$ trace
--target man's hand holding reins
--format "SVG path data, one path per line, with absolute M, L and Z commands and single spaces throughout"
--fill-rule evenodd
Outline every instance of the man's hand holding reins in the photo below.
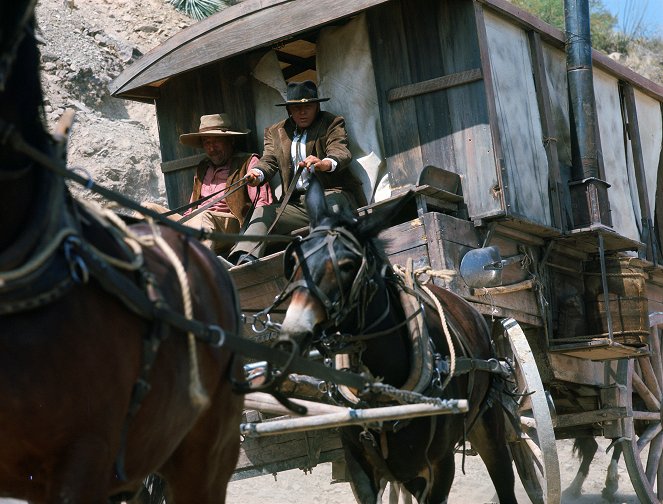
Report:
M 326 172 L 332 171 L 333 165 L 331 159 L 327 158 L 321 160 L 317 157 L 312 155 L 308 155 L 303 161 L 299 162 L 298 166 L 302 167 L 306 167 L 309 172 L 317 171 Z

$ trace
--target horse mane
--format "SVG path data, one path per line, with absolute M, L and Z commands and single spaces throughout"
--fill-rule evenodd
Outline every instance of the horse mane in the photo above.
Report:
M 0 55 L 0 107 L 3 111 L 3 119 L 18 129 L 27 143 L 46 153 L 50 151 L 49 136 L 44 126 L 43 95 L 39 73 L 40 53 L 35 40 L 36 21 L 33 15 L 17 34 L 15 43 L 11 44 L 3 37 L 1 46 L 3 51 Z M 7 35 L 7 27 L 3 26 L 2 33 Z
M 369 258 L 378 262 L 386 264 L 389 271 L 393 272 L 385 250 L 389 239 L 378 238 L 377 234 L 381 231 L 389 226 L 388 219 L 383 218 L 381 213 L 379 218 L 370 214 L 358 217 L 349 211 L 349 209 L 344 207 L 338 212 L 331 212 L 321 221 L 320 225 L 332 228 L 344 228 L 352 233 L 364 247 Z M 376 223 L 379 223 L 376 229 Z

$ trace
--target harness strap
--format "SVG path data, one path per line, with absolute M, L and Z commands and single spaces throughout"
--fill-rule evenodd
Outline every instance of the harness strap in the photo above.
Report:
M 243 178 L 236 181 L 220 190 L 198 199 L 194 201 L 173 209 L 166 211 L 161 215 L 166 216 L 173 215 L 197 206 L 206 201 L 220 194 L 225 191 L 227 191 L 244 180 Z M 228 196 L 223 194 L 222 196 L 215 200 L 210 204 L 212 204 Z
M 127 481 L 125 465 L 127 440 L 128 431 L 131 421 L 136 415 L 139 410 L 143 400 L 151 389 L 149 379 L 149 375 L 156 359 L 159 347 L 162 340 L 158 336 L 163 325 L 158 319 L 152 326 L 152 330 L 149 337 L 144 337 L 143 342 L 142 362 L 140 375 L 134 384 L 131 395 L 130 405 L 125 418 L 121 433 L 119 449 L 115 461 L 116 474 L 121 481 Z
M 228 191 L 223 194 L 212 199 L 209 202 L 186 215 L 180 218 L 177 222 L 182 223 L 187 221 L 210 208 L 218 202 L 226 198 L 244 187 L 247 183 L 247 176 L 246 176 L 210 196 L 214 196 L 223 191 Z M 193 203 L 199 204 L 201 201 L 200 199 Z M 194 205 L 186 205 L 189 206 L 196 206 Z M 208 197 L 204 198 L 208 200 Z
M 296 188 L 296 183 L 305 168 L 304 166 L 298 166 L 294 176 L 289 187 L 278 209 L 277 210 L 275 218 L 265 234 L 265 236 L 269 235 L 276 225 L 280 219 Z M 257 241 L 253 248 L 246 254 L 251 255 L 260 245 L 262 241 Z

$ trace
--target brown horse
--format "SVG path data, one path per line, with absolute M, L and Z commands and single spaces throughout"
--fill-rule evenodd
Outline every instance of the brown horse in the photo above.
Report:
M 347 352 L 358 357 L 354 371 L 363 371 L 384 379 L 384 383 L 400 389 L 410 380 L 412 351 L 409 323 L 399 296 L 405 287 L 391 268 L 376 237 L 396 210 L 392 208 L 382 213 L 373 213 L 357 219 L 346 213 L 334 213 L 326 205 L 321 185 L 314 176 L 307 192 L 306 203 L 310 219 L 310 233 L 302 242 L 286 251 L 285 271 L 291 282 L 292 297 L 282 327 L 282 333 L 295 340 L 302 349 L 314 343 L 325 356 Z M 440 398 L 468 398 L 470 409 L 466 415 L 448 415 L 414 419 L 408 422 L 386 423 L 382 429 L 343 428 L 342 438 L 349 477 L 357 501 L 363 504 L 376 504 L 384 481 L 400 482 L 421 503 L 446 503 L 454 475 L 454 454 L 456 445 L 464 440 L 464 432 L 485 463 L 502 504 L 516 502 L 511 457 L 505 440 L 503 411 L 489 395 L 495 378 L 490 373 L 476 372 L 450 378 L 446 387 L 440 386 L 440 381 L 446 381 L 444 359 L 450 352 L 438 311 L 426 305 L 424 318 L 434 351 L 438 356 L 436 370 L 421 393 Z M 456 335 L 454 342 L 455 354 L 476 363 L 494 357 L 488 328 L 482 316 L 466 302 L 451 292 L 431 285 L 430 289 L 443 308 L 448 325 Z M 373 403 L 370 394 L 359 395 L 366 405 Z M 391 388 L 392 397 L 398 399 L 400 395 Z
M 239 305 L 229 275 L 203 246 L 169 229 L 143 224 L 129 230 L 139 241 L 152 234 L 159 243 L 142 249 L 143 266 L 136 262 L 140 255 L 129 251 L 103 226 L 69 197 L 62 179 L 45 170 L 44 165 L 20 147 L 27 145 L 53 160 L 53 143 L 42 126 L 38 52 L 34 34 L 33 2 L 14 1 L 0 5 L 0 333 L 0 495 L 40 503 L 106 504 L 111 497 L 126 498 L 140 489 L 143 478 L 157 472 L 168 481 L 170 503 L 224 503 L 227 483 L 237 461 L 239 446 L 238 426 L 244 400 L 231 389 L 232 355 L 226 349 L 192 339 L 205 333 L 188 332 L 197 326 L 209 329 L 205 334 L 238 334 Z M 149 314 L 152 309 L 169 316 L 166 323 Z M 187 288 L 192 306 L 185 308 Z

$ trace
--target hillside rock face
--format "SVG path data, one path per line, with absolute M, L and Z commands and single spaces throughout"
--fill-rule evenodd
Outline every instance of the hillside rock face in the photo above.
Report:
M 165 203 L 165 190 L 160 169 L 160 156 L 157 125 L 154 106 L 110 97 L 107 86 L 121 71 L 148 51 L 194 21 L 174 10 L 167 0 L 144 0 L 140 2 L 125 0 L 40 0 L 37 7 L 38 33 L 42 40 L 42 83 L 45 95 L 44 111 L 49 128 L 53 128 L 65 109 L 74 108 L 76 115 L 68 146 L 68 166 L 89 173 L 97 183 L 117 191 L 138 201 L 147 200 Z M 73 184 L 70 188 L 80 197 L 100 200 L 96 195 Z

